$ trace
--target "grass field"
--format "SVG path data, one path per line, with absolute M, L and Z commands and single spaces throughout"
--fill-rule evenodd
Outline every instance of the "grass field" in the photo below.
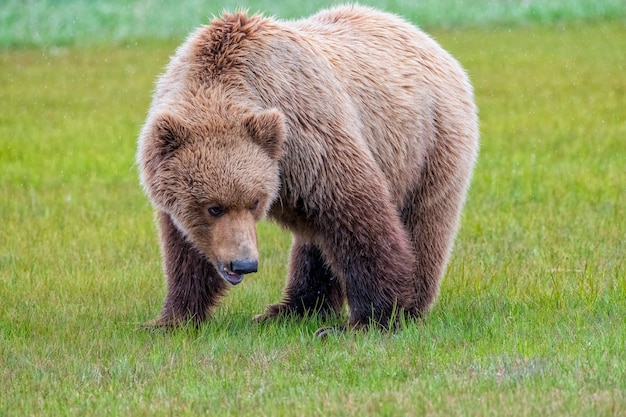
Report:
M 565 19 L 558 24 L 472 27 L 456 30 L 435 27 L 430 32 L 465 65 L 473 81 L 480 110 L 482 139 L 481 153 L 457 242 L 438 301 L 427 319 L 391 334 L 371 332 L 318 340 L 312 334 L 320 324 L 314 320 L 253 325 L 250 318 L 281 297 L 290 236 L 268 223 L 260 224 L 261 270 L 229 293 L 213 320 L 198 330 L 156 334 L 141 331 L 138 326 L 158 314 L 165 293 L 151 208 L 140 189 L 133 164 L 137 133 L 147 110 L 154 81 L 180 40 L 130 39 L 84 46 L 78 39 L 43 48 L 28 48 L 34 42 L 4 42 L 9 48 L 0 53 L 0 347 L 0 416 L 45 415 L 192 415 L 249 416 L 327 415 L 626 416 L 626 258 L 626 76 L 626 22 L 620 18 L 585 21 Z

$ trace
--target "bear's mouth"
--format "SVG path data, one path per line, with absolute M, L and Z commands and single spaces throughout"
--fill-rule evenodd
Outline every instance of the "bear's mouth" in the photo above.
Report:
M 227 281 L 233 285 L 237 285 L 243 281 L 244 276 L 243 274 L 239 275 L 232 272 L 225 267 L 222 263 L 218 262 L 218 271 L 223 278 Z

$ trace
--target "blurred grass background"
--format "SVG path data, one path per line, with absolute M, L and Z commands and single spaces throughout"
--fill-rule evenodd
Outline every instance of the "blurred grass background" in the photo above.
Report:
M 285 18 L 298 18 L 340 2 L 325 0 L 313 0 L 309 1 L 293 0 L 272 1 L 266 0 L 240 0 L 236 1 L 220 0 L 118 0 L 104 1 L 82 0 L 2 0 L 0 11 L 0 45 L 6 47 L 41 46 L 135 41 L 141 39 L 181 39 L 193 28 L 208 22 L 212 16 L 226 10 L 241 8 Z M 550 24 L 561 22 L 619 19 L 626 17 L 626 2 L 621 0 L 383 0 L 365 0 L 360 3 L 399 13 L 424 28 L 480 27 L 491 26 L 512 26 L 534 23 Z

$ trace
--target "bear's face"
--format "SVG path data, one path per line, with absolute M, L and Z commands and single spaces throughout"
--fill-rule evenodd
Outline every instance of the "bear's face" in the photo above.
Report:
M 168 214 L 177 228 L 195 248 L 209 260 L 224 279 L 233 284 L 238 284 L 246 273 L 256 272 L 258 259 L 256 224 L 265 214 L 278 193 L 280 181 L 278 163 L 281 154 L 285 131 L 282 113 L 273 110 L 242 116 L 239 121 L 211 120 L 205 119 L 199 124 L 183 123 L 189 118 L 182 118 L 169 114 L 162 114 L 155 117 L 144 127 L 140 144 L 139 157 L 142 184 L 155 206 Z

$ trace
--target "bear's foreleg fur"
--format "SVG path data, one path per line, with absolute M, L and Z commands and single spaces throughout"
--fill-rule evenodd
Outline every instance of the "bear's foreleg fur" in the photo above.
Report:
M 332 206 L 320 211 L 317 222 L 317 228 L 321 231 L 323 254 L 333 268 L 335 274 L 343 279 L 350 312 L 350 326 L 356 328 L 366 327 L 373 324 L 387 329 L 401 313 L 410 316 L 417 314 L 415 307 L 416 291 L 413 279 L 416 265 L 413 245 L 396 209 L 390 201 L 386 198 L 387 194 L 380 183 L 374 180 L 378 173 L 362 177 L 372 181 L 366 185 L 356 185 L 349 190 L 340 190 L 334 197 Z
M 327 265 L 318 247 L 310 243 L 304 242 L 296 236 L 292 245 L 288 281 L 284 292 L 283 299 L 280 303 L 268 306 L 266 312 L 258 319 L 263 319 L 286 315 L 305 316 L 314 314 L 321 318 L 325 318 L 339 314 L 345 299 L 342 283 L 334 275 Z
M 162 311 L 157 319 L 147 324 L 152 327 L 171 327 L 183 324 L 190 323 L 197 325 L 207 319 L 211 311 L 226 290 L 226 284 L 214 268 L 184 237 L 172 222 L 168 214 L 161 211 L 157 213 L 157 217 L 160 234 L 164 270 L 167 282 L 167 292 Z

